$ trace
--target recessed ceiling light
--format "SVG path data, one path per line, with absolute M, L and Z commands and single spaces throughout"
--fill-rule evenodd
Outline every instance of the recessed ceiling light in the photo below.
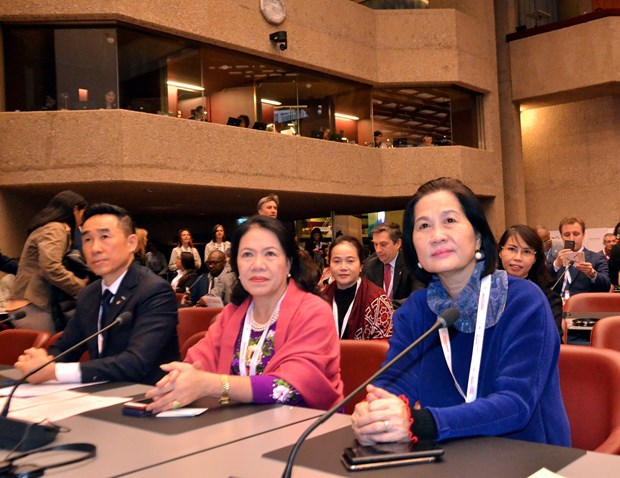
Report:
M 203 91 L 206 89 L 198 85 L 184 83 L 173 81 L 167 81 L 167 85 L 178 87 L 176 88 L 192 91 Z

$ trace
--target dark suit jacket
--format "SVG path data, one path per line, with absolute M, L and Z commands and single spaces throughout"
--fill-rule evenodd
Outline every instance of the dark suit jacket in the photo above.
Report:
M 133 262 L 129 268 L 112 302 L 113 317 L 105 326 L 122 312 L 130 311 L 134 314 L 131 324 L 117 326 L 104 334 L 104 349 L 99 355 L 96 338 L 90 340 L 86 345 L 62 358 L 63 362 L 76 362 L 86 349 L 90 355 L 90 360 L 80 363 L 83 383 L 98 381 L 126 381 L 153 384 L 165 374 L 158 365 L 180 359 L 176 328 L 178 320 L 176 297 L 169 284 L 150 270 Z M 50 354 L 56 355 L 96 332 L 101 298 L 101 280 L 97 280 L 86 287 L 78 297 L 75 315 L 69 322 L 62 336 L 49 350 Z
M 552 290 L 547 287 L 541 287 L 548 301 L 559 333 L 561 338 L 563 337 L 562 320 L 562 300 L 559 294 Z
M 18 261 L 9 257 L 5 256 L 0 252 L 0 271 L 10 274 L 17 274 L 18 265 Z
M 236 274 L 228 269 L 224 269 L 219 276 L 215 277 L 214 286 L 209 295 L 220 297 L 226 306 L 230 302 L 233 286 L 236 279 Z M 207 294 L 208 292 L 209 281 L 211 277 L 209 273 L 200 276 L 191 288 L 190 295 L 191 304 L 196 305 L 200 298 Z
M 608 264 L 604 256 L 584 248 L 584 254 L 585 262 L 590 262 L 597 272 L 597 276 L 594 282 L 584 274 L 573 267 L 570 268 L 571 279 L 571 283 L 568 290 L 571 296 L 577 294 L 587 292 L 610 292 L 610 284 Z M 555 281 L 559 281 L 553 290 L 561 295 L 563 280 L 559 278 L 565 273 L 565 267 L 563 266 L 555 273 L 553 269 L 553 263 L 550 266 L 550 272 Z
M 409 269 L 405 262 L 403 253 L 400 251 L 397 257 L 393 278 L 392 297 L 392 302 L 395 310 L 401 306 L 413 291 L 424 288 L 423 284 L 417 280 Z M 384 269 L 384 265 L 376 254 L 372 254 L 364 263 L 362 270 L 362 277 L 368 279 L 383 289 Z

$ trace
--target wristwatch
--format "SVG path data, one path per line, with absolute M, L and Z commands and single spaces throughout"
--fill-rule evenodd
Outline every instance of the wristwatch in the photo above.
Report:
M 220 375 L 220 385 L 221 389 L 219 401 L 221 405 L 228 405 L 230 401 L 229 392 L 230 386 L 227 375 Z

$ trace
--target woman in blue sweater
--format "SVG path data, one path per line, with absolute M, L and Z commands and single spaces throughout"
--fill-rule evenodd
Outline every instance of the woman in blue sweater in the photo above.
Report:
M 443 440 L 462 437 L 492 435 L 558 445 L 570 446 L 569 426 L 560 391 L 558 367 L 560 341 L 549 305 L 540 288 L 530 282 L 508 276 L 505 271 L 496 270 L 496 244 L 480 203 L 471 190 L 459 181 L 451 178 L 440 178 L 421 185 L 407 207 L 404 219 L 404 248 L 411 267 L 429 288 L 414 293 L 393 316 L 394 329 L 387 360 L 392 358 L 434 324 L 439 315 L 449 307 L 456 307 L 461 314 L 454 325 L 430 337 L 368 388 L 367 401 L 358 404 L 352 418 L 354 432 L 362 444 L 423 439 Z

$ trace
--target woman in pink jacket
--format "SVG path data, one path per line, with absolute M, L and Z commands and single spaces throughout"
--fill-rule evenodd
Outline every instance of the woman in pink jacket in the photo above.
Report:
M 149 409 L 157 412 L 186 405 L 203 396 L 218 397 L 223 404 L 232 401 L 251 403 L 278 403 L 328 409 L 342 398 L 342 383 L 340 377 L 339 343 L 329 305 L 317 295 L 315 278 L 299 258 L 294 240 L 282 223 L 269 217 L 256 216 L 241 225 L 233 237 L 231 265 L 239 279 L 234 290 L 232 303 L 225 308 L 217 322 L 211 326 L 205 338 L 189 350 L 184 363 L 175 362 L 161 366 L 168 374 L 146 395 L 154 400 Z

